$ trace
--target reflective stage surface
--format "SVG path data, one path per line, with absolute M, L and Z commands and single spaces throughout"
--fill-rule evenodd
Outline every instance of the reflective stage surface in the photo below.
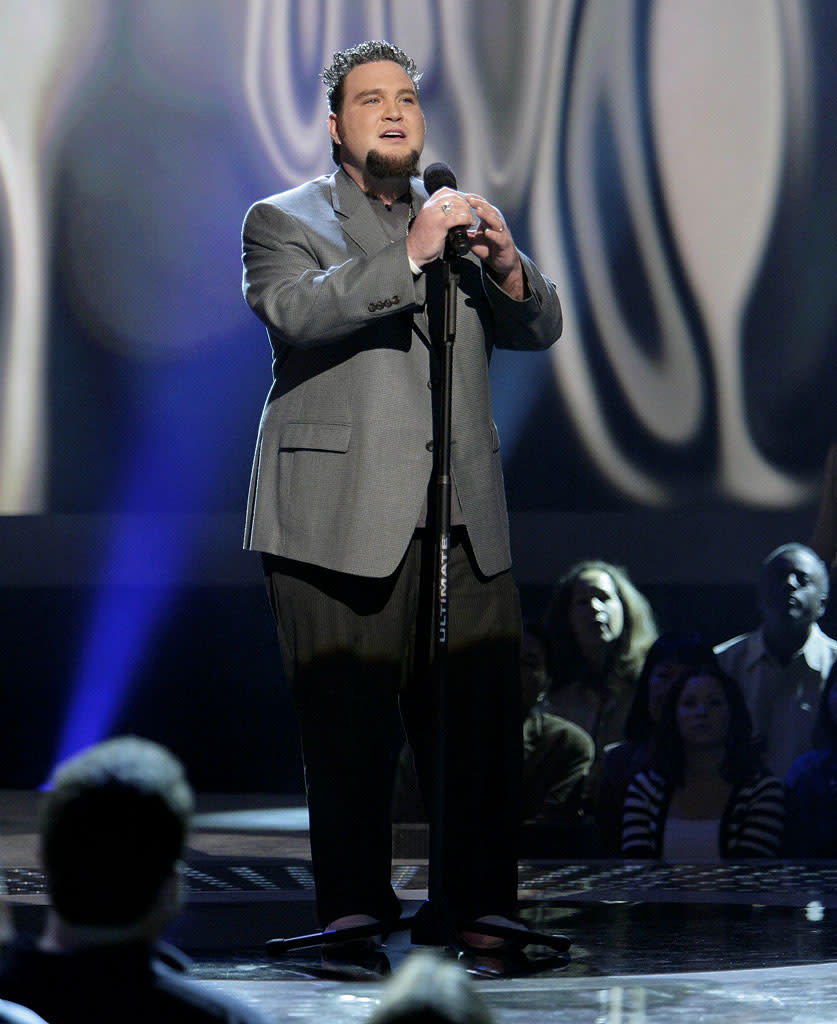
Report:
M 520 870 L 520 896 L 524 919 L 539 930 L 566 934 L 573 942 L 568 960 L 539 961 L 539 972 L 517 977 L 493 977 L 491 961 L 477 966 L 476 982 L 500 1022 L 561 1020 L 567 1024 L 616 1024 L 699 1019 L 732 1022 L 832 1022 L 837 991 L 837 863 L 740 864 L 723 867 L 525 859 Z M 258 1005 L 274 1019 L 365 1021 L 375 1006 L 382 982 L 369 976 L 338 980 L 322 968 L 318 949 L 300 950 L 277 959 L 267 955 L 265 939 L 314 931 L 313 892 L 303 809 L 278 806 L 262 795 L 244 798 L 203 797 L 188 855 L 186 908 L 169 937 L 192 957 L 194 976 Z M 0 793 L 0 852 L 9 876 L 10 899 L 21 930 L 37 929 L 46 899 L 36 857 L 34 794 Z M 408 914 L 425 898 L 426 863 L 396 843 L 393 879 Z M 385 948 L 393 969 L 410 953 L 409 931 L 392 934 Z

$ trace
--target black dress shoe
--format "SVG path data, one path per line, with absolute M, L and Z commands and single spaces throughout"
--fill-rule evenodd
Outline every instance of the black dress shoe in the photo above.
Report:
M 389 960 L 381 945 L 371 938 L 359 938 L 324 942 L 321 948 L 321 965 L 324 969 L 329 970 L 342 977 L 362 972 L 363 975 L 371 973 L 377 976 L 387 976 L 391 970 Z
M 490 956 L 498 954 L 502 955 L 518 952 L 531 945 L 547 947 L 556 952 L 564 953 L 572 946 L 568 936 L 535 931 L 504 917 L 480 919 L 465 924 L 459 937 L 462 945 L 468 952 Z M 479 941 L 486 938 L 496 940 L 488 943 Z

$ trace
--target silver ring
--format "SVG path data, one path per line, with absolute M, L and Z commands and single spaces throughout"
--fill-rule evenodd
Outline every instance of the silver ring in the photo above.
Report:
M 451 204 L 448 200 L 441 203 L 441 210 L 445 216 L 449 215 L 451 208 Z

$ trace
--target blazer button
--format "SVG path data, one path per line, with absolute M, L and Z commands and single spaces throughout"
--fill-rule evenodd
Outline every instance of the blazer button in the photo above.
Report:
M 432 452 L 434 449 L 434 442 L 431 440 L 426 442 L 425 447 L 428 452 Z
M 377 309 L 375 303 L 369 303 L 368 306 L 368 311 L 373 312 Z
M 397 305 L 398 304 L 400 300 L 398 295 L 394 295 L 391 301 L 393 305 Z

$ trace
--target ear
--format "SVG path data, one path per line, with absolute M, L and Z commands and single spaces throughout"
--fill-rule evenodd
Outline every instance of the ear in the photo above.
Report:
M 341 141 L 337 116 L 334 112 L 330 112 L 328 116 L 328 125 L 330 137 L 337 145 L 341 145 Z

